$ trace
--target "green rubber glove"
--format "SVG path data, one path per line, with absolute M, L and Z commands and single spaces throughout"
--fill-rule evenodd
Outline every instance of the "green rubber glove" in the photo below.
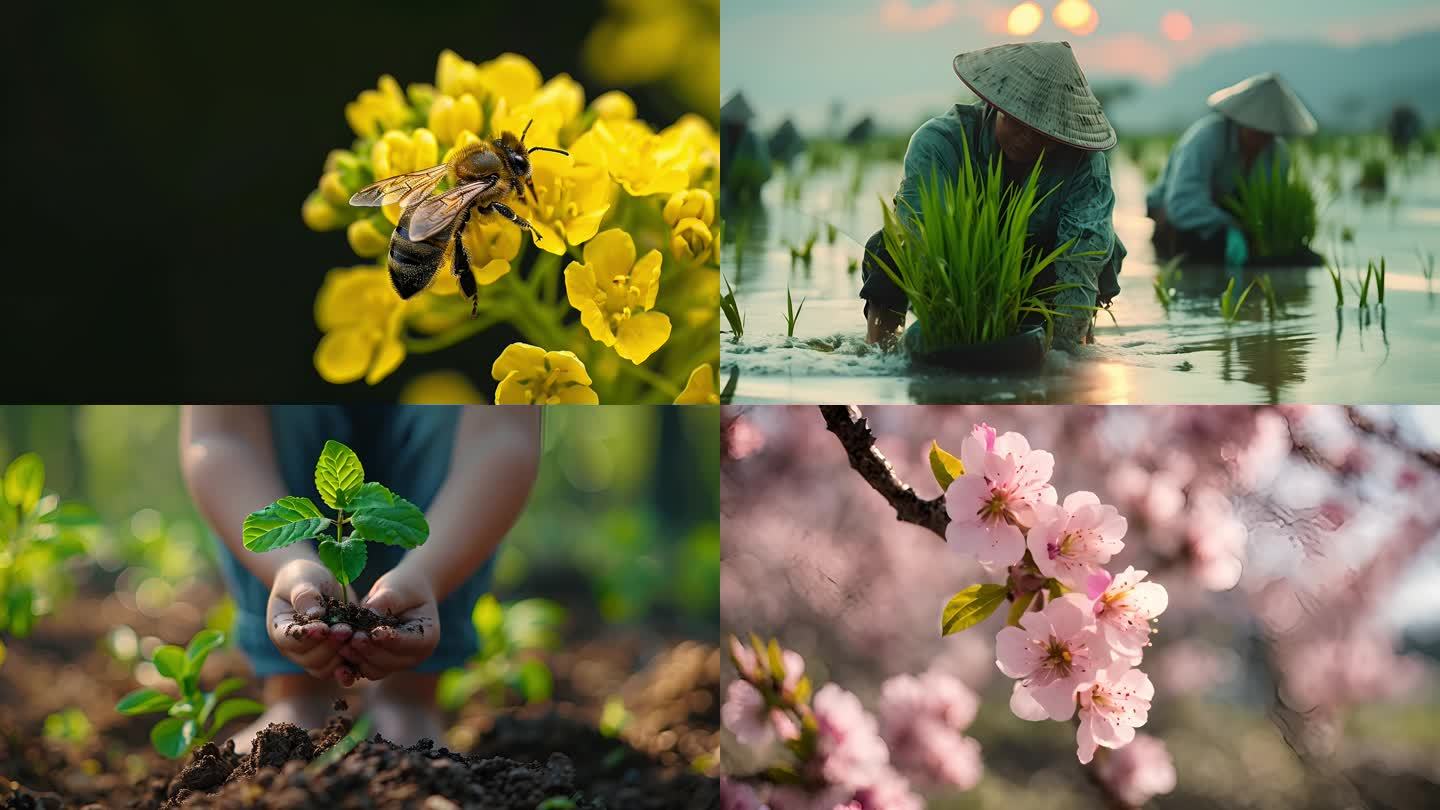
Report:
M 1243 234 L 1237 227 L 1228 227 L 1226 234 L 1225 259 L 1226 266 L 1233 267 L 1243 267 L 1248 261 L 1248 248 Z

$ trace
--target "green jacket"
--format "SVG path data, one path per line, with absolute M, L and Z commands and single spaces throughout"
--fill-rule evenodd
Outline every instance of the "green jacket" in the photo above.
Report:
M 1112 216 L 1115 200 L 1110 180 L 1108 159 L 1105 153 L 1067 150 L 1043 161 L 1038 185 L 1041 195 L 1059 185 L 1058 189 L 1046 197 L 1030 220 L 1030 234 L 1034 248 L 1048 252 L 1072 238 L 1076 240 L 1070 254 L 1092 253 L 1096 255 L 1060 259 L 1055 265 L 1056 283 L 1079 285 L 1056 294 L 1054 302 L 1066 315 L 1054 323 L 1054 343 L 1068 347 L 1084 342 L 1091 320 L 1090 312 L 1066 307 L 1094 307 L 1098 301 L 1106 303 L 1119 293 L 1118 274 L 1127 250 L 1113 231 Z M 995 110 L 982 101 L 966 105 L 957 104 L 944 115 L 927 120 L 912 136 L 904 160 L 904 176 L 894 201 L 899 212 L 919 209 L 920 184 L 933 176 L 954 177 L 959 173 L 964 144 L 968 143 L 971 165 L 982 173 L 996 157 L 1004 158 L 994 134 Z

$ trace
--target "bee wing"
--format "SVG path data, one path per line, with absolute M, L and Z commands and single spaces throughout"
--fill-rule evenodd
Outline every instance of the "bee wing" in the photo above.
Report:
M 350 199 L 350 205 L 360 207 L 377 207 L 398 202 L 402 203 L 402 209 L 430 192 L 439 181 L 445 177 L 448 170 L 448 164 L 441 164 L 424 170 L 395 176 L 374 183 L 356 192 Z
M 476 196 L 494 187 L 499 178 L 492 176 L 483 180 L 454 188 L 438 196 L 427 198 L 417 203 L 410 211 L 410 221 L 407 237 L 413 241 L 423 241 L 444 229 L 473 202 Z

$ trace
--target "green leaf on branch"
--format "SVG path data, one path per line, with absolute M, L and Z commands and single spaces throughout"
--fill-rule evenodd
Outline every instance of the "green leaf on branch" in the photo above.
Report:
M 396 495 L 379 482 L 366 482 L 350 496 L 348 511 L 357 512 L 395 505 Z
M 175 701 L 167 695 L 156 690 L 147 688 L 142 688 L 131 692 L 122 698 L 116 705 L 116 710 L 125 715 L 135 715 L 168 711 Z
M 1005 601 L 1008 591 L 1007 585 L 999 584 L 984 584 L 971 586 L 954 595 L 943 609 L 941 627 L 942 635 L 947 636 L 964 630 L 986 619 Z
M 248 550 L 262 552 L 281 548 L 303 540 L 315 537 L 327 531 L 333 524 L 332 520 L 323 516 L 315 505 L 307 497 L 285 497 L 245 518 L 243 529 L 243 544 Z
M 1049 594 L 1052 599 L 1059 599 L 1070 590 L 1056 579 L 1051 578 L 1046 581 L 1046 586 L 1048 590 Z
M 1021 619 L 1028 609 L 1034 599 L 1036 592 L 1030 591 L 1018 597 L 1012 604 L 1007 619 L 1007 624 L 1011 626 L 1019 626 Z
M 336 510 L 349 509 L 350 498 L 359 490 L 364 481 L 364 469 L 355 453 L 348 446 L 333 440 L 327 440 L 315 468 L 315 484 L 325 503 Z
M 5 501 L 17 509 L 22 517 L 31 512 L 39 501 L 42 493 L 44 481 L 44 467 L 43 462 L 38 454 L 32 452 L 21 455 L 12 461 L 6 470 L 3 483 Z
M 354 529 L 353 538 L 399 546 L 408 549 L 416 548 L 425 542 L 428 537 L 429 528 L 422 511 L 415 505 L 398 496 L 393 496 L 393 503 L 389 505 L 380 505 L 357 508 L 351 520 Z
M 155 725 L 151 731 L 150 738 L 157 751 L 167 758 L 176 759 L 184 755 L 188 750 L 195 737 L 196 725 L 194 720 L 180 717 L 168 717 Z
M 942 491 L 947 490 L 953 480 L 964 474 L 964 467 L 961 460 L 939 447 L 937 442 L 932 440 L 929 456 L 930 467 L 934 476 Z
M 367 553 L 364 541 L 353 536 L 340 541 L 328 539 L 321 542 L 318 550 L 321 561 L 335 576 L 341 585 L 348 585 L 355 581 L 363 570 L 367 561 Z

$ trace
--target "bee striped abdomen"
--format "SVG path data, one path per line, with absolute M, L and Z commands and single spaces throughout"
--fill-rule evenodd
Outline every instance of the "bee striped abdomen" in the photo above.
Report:
M 403 299 L 409 299 L 428 287 L 433 280 L 443 261 L 449 236 L 449 230 L 418 243 L 407 238 L 409 213 L 407 212 L 392 235 L 389 248 L 388 266 L 392 283 L 398 295 Z

